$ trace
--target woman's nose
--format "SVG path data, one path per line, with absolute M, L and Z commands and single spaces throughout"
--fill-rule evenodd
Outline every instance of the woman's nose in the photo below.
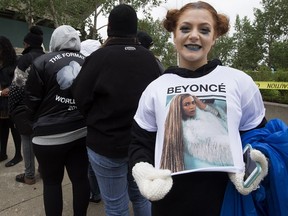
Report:
M 199 38 L 199 31 L 198 33 L 197 29 L 192 29 L 189 34 L 189 39 L 192 40 L 198 40 Z
M 191 104 L 189 107 L 189 109 L 194 109 L 195 107 L 195 105 Z

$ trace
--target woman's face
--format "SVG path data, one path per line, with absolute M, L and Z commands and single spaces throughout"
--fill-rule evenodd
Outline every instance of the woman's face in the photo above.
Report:
M 202 9 L 189 9 L 184 12 L 179 18 L 174 35 L 174 42 L 177 50 L 179 54 L 179 66 L 187 69 L 194 70 L 202 66 L 207 63 L 207 57 L 210 50 L 213 45 L 214 45 L 216 37 L 215 38 L 214 22 L 213 18 L 211 14 L 208 10 Z
M 194 98 L 191 96 L 184 98 L 182 102 L 182 108 L 185 116 L 190 117 L 191 117 L 195 116 L 196 112 L 196 104 Z

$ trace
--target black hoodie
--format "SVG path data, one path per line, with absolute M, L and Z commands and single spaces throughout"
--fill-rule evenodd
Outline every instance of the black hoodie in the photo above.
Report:
M 135 38 L 111 38 L 104 47 L 97 50 L 86 58 L 85 62 L 81 70 L 72 87 L 77 106 L 87 120 L 87 144 L 90 149 L 97 153 L 110 158 L 120 158 L 127 157 L 128 153 L 128 147 L 131 141 L 131 127 L 141 94 L 149 84 L 159 76 L 160 70 L 154 56 L 150 51 L 139 45 Z

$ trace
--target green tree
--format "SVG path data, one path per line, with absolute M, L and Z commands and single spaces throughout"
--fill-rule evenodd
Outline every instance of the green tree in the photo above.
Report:
M 261 36 L 258 35 L 258 33 L 252 25 L 250 21 L 246 16 L 241 20 L 237 14 L 235 25 L 235 29 L 236 31 L 233 35 L 233 39 L 235 46 L 235 51 L 232 58 L 232 66 L 243 70 L 252 69 L 256 69 L 261 59 L 263 59 L 263 54 L 262 45 L 259 41 L 259 38 L 261 42 Z
M 35 0 L 26 0 L 22 1 L 18 0 L 4 0 L 6 1 L 1 1 L 0 5 L 0 9 L 2 10 L 9 9 L 13 9 L 13 10 L 18 12 L 18 19 L 23 20 L 25 20 L 28 24 L 29 27 L 40 22 L 45 19 L 44 16 L 37 16 L 42 13 L 41 12 L 40 8 L 44 6 L 43 3 L 45 2 L 42 0 L 37 1 Z
M 106 25 L 98 27 L 97 22 L 97 20 L 100 15 L 101 14 L 107 17 L 109 13 L 115 5 L 124 3 L 127 4 L 132 5 L 135 10 L 137 11 L 141 11 L 146 19 L 152 19 L 152 15 L 151 12 L 153 7 L 157 7 L 158 6 L 162 3 L 166 2 L 168 0 L 145 0 L 147 1 L 139 0 L 121 0 L 117 1 L 111 0 L 99 0 L 94 4 L 95 8 L 94 12 L 92 14 L 93 19 L 89 18 L 88 17 L 86 25 L 88 26 L 89 31 L 88 36 L 87 38 L 98 39 L 101 41 L 103 40 L 99 34 L 99 30 L 106 26 Z
M 242 19 L 238 16 L 236 17 L 235 28 L 235 32 L 232 37 L 232 39 L 228 36 L 223 37 L 218 40 L 210 54 L 210 58 L 219 58 L 224 63 L 243 70 L 256 69 L 259 65 L 263 64 L 271 68 L 287 68 L 287 60 L 288 26 L 288 0 L 262 0 L 263 9 L 255 8 L 254 13 L 255 18 L 253 24 L 246 16 Z
M 17 11 L 30 26 L 40 24 L 43 20 L 50 21 L 55 28 L 60 25 L 67 24 L 72 26 L 77 29 L 80 29 L 82 34 L 84 37 L 91 36 L 91 38 L 96 39 L 99 37 L 98 31 L 105 26 L 97 27 L 97 19 L 100 14 L 107 15 L 116 4 L 125 3 L 132 5 L 136 11 L 141 9 L 146 16 L 151 16 L 150 12 L 152 7 L 158 6 L 162 3 L 167 1 L 165 0 L 149 0 L 145 1 L 141 0 L 127 0 L 125 1 L 121 0 L 117 1 L 111 0 L 64 0 L 66 1 L 60 0 L 6 0 L 0 2 L 0 9 L 13 8 L 13 10 Z M 88 27 L 88 34 L 85 32 Z M 93 18 L 91 18 L 90 14 L 93 14 Z
M 280 48 L 279 43 L 287 43 L 288 21 L 288 17 L 287 13 L 288 7 L 288 0 L 262 0 L 263 10 L 256 9 L 254 13 L 255 17 L 255 21 L 254 25 L 260 39 L 263 35 L 263 42 L 262 46 L 264 50 L 264 57 L 265 55 L 264 61 L 267 66 L 272 66 L 279 63 L 274 62 L 279 56 L 280 49 L 277 52 L 277 48 Z
M 91 5 L 94 5 L 94 0 L 84 0 L 80 1 L 76 0 L 64 0 L 66 1 L 58 0 L 5 0 L 3 3 L 1 0 L 0 9 L 5 9 L 10 8 L 18 12 L 19 15 L 27 22 L 29 27 L 33 25 L 40 24 L 45 21 L 45 22 L 50 21 L 53 27 L 57 27 L 63 24 L 68 24 L 74 27 L 80 27 L 85 19 L 92 13 L 94 9 L 91 10 Z
M 155 20 L 154 20 L 150 17 L 138 21 L 139 22 L 138 29 L 146 32 L 152 37 L 154 45 L 152 46 L 151 50 L 159 59 L 165 68 L 170 67 L 168 66 L 176 65 L 177 61 L 177 57 L 175 49 L 173 44 L 171 41 L 171 33 L 167 32 L 164 28 L 161 21 L 159 19 Z
M 276 41 L 271 44 L 270 51 L 270 57 L 271 67 L 275 67 L 273 68 L 278 71 L 280 69 L 288 69 L 288 41 L 286 40 L 287 41 L 279 42 Z
M 227 66 L 232 64 L 232 58 L 234 50 L 234 45 L 233 38 L 228 36 L 228 34 L 217 39 L 215 44 L 213 48 L 210 52 L 208 58 L 211 59 L 216 59 L 214 58 L 221 60 L 222 64 Z

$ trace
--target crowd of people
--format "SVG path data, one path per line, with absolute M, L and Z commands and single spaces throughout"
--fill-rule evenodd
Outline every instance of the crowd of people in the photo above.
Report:
M 287 201 L 288 191 L 283 190 L 272 195 L 259 197 L 259 191 L 270 190 L 276 174 L 272 177 L 269 169 L 274 166 L 272 159 L 275 153 L 268 149 L 263 149 L 261 143 L 272 145 L 273 141 L 265 139 L 255 141 L 248 138 L 249 133 L 263 133 L 271 130 L 272 134 L 276 133 L 284 145 L 278 146 L 284 161 L 288 159 L 287 147 L 288 139 L 284 132 L 288 130 L 286 125 L 268 121 L 265 117 L 265 108 L 260 91 L 250 76 L 242 71 L 221 64 L 218 59 L 209 59 L 208 54 L 218 39 L 229 31 L 229 20 L 227 16 L 216 11 L 213 6 L 205 2 L 200 1 L 188 3 L 181 8 L 168 10 L 163 23 L 165 29 L 173 34 L 173 41 L 179 58 L 178 65 L 165 68 L 151 50 L 153 40 L 150 35 L 138 28 L 138 18 L 134 8 L 126 4 L 117 5 L 109 12 L 107 31 L 108 37 L 102 45 L 96 40 L 88 39 L 82 42 L 76 29 L 69 25 L 61 25 L 54 30 L 51 37 L 48 51 L 43 50 L 43 32 L 39 26 L 33 26 L 24 38 L 24 50 L 18 59 L 9 38 L 0 35 L 0 162 L 7 160 L 7 144 L 10 129 L 15 146 L 15 157 L 4 166 L 14 166 L 24 159 L 25 171 L 14 178 L 18 182 L 30 185 L 36 184 L 35 171 L 35 156 L 43 184 L 43 202 L 46 216 L 62 215 L 63 207 L 62 184 L 65 168 L 72 185 L 73 209 L 74 215 L 86 216 L 89 202 L 104 202 L 106 216 L 126 216 L 130 215 L 129 202 L 131 202 L 134 216 L 207 215 L 211 216 L 226 215 L 232 209 L 240 215 L 244 212 L 250 215 L 267 214 L 274 209 L 281 213 L 288 211 L 287 205 L 270 201 L 280 197 Z M 242 154 L 248 139 L 252 146 L 251 157 L 260 167 L 261 171 L 249 187 L 243 186 L 245 172 L 246 172 Z M 285 178 L 287 170 L 277 174 Z

